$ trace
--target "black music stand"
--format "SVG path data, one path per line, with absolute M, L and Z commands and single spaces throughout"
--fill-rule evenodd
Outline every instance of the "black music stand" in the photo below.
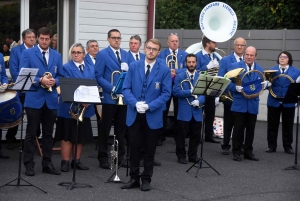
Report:
M 226 79 L 224 78 L 216 79 L 212 79 L 211 76 L 205 77 L 201 79 L 201 75 L 200 75 L 195 86 L 192 94 L 199 95 L 204 95 L 205 97 L 210 96 L 217 97 L 221 95 L 226 88 L 223 82 L 220 82 L 221 79 Z M 196 167 L 197 169 L 195 176 L 197 178 L 199 170 L 199 169 L 206 168 L 211 168 L 219 175 L 221 174 L 203 158 L 204 135 L 205 114 L 203 111 L 202 116 L 202 126 L 200 140 L 201 147 L 200 150 L 200 156 L 194 164 L 188 169 L 185 171 L 188 172 L 192 167 Z M 202 162 L 206 163 L 209 167 L 204 167 L 202 166 Z M 197 164 L 198 166 L 195 165 Z
M 300 166 L 298 165 L 297 164 L 298 143 L 298 138 L 299 120 L 299 113 L 300 95 L 300 83 L 291 83 L 283 100 L 283 103 L 297 103 L 297 116 L 296 131 L 296 135 L 295 156 L 295 160 L 294 165 L 288 167 L 283 170 L 300 170 Z
M 97 86 L 97 84 L 96 80 L 89 79 L 71 78 L 65 78 L 61 77 L 60 79 L 59 77 L 59 82 L 61 90 L 61 95 L 63 99 L 63 102 L 72 103 L 85 104 L 83 103 L 90 104 L 95 103 L 99 104 L 99 102 L 84 102 L 74 101 L 74 93 L 77 88 L 82 85 L 85 86 Z M 91 185 L 84 183 L 77 183 L 76 180 L 76 169 L 78 169 L 74 166 L 73 170 L 73 174 L 72 181 L 70 182 L 62 182 L 57 185 L 66 186 L 64 185 L 68 186 L 67 190 L 71 190 L 76 187 L 92 187 Z M 77 123 L 77 130 L 75 140 L 75 144 L 72 146 L 75 146 L 75 150 L 74 154 L 76 159 L 77 151 L 77 138 L 79 130 L 79 116 L 78 114 Z M 78 111 L 79 115 L 80 114 L 83 108 L 82 106 Z M 100 101 L 100 96 L 99 99 Z
M 5 186 L 18 186 L 16 187 L 23 186 L 32 186 L 47 194 L 47 192 L 29 182 L 25 180 L 21 177 L 21 167 L 22 157 L 23 139 L 23 128 L 24 110 L 24 102 L 22 102 L 22 112 L 21 131 L 21 137 L 19 151 L 19 159 L 18 174 L 17 178 L 7 183 L 0 187 L 1 188 Z M 17 77 L 22 77 L 19 81 L 15 83 L 15 85 L 19 83 L 23 85 L 22 86 L 20 89 L 12 89 L 21 93 L 22 93 L 25 91 L 37 91 L 38 88 L 33 86 L 29 89 L 24 90 L 26 83 L 30 80 L 31 83 L 35 82 L 31 79 L 31 76 L 35 76 L 34 77 L 37 75 L 32 75 L 30 71 L 27 75 L 20 75 Z M 20 182 L 21 180 L 28 184 L 20 184 Z M 15 181 L 17 181 L 17 184 L 10 184 Z M 22 83 L 23 82 L 25 83 Z

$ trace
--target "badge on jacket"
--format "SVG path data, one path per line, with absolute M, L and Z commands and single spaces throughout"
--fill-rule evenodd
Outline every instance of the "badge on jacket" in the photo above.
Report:
M 155 88 L 156 90 L 160 89 L 160 82 L 155 82 Z

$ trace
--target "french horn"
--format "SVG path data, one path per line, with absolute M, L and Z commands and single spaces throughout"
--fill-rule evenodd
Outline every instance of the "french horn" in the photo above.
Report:
M 264 74 L 257 70 L 252 70 L 245 73 L 239 81 L 239 79 L 240 75 L 236 80 L 236 84 L 239 86 L 241 86 L 243 85 L 243 81 L 246 76 L 251 76 L 252 73 L 256 73 L 262 78 L 258 81 L 260 82 L 258 85 L 255 85 L 255 83 L 250 83 L 252 84 L 247 85 L 251 91 L 251 93 L 249 93 L 244 90 L 245 86 L 242 87 L 244 87 L 241 92 L 245 98 L 249 99 L 257 97 L 262 93 L 264 89 L 264 85 L 261 85 L 260 83 L 265 81 L 265 77 Z M 256 87 L 259 86 L 261 86 L 261 90 L 257 91 L 256 91 Z M 256 93 L 252 93 L 253 92 L 257 92 Z

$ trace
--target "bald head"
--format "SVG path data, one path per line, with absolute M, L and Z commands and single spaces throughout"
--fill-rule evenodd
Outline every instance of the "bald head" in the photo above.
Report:
M 244 60 L 246 64 L 251 65 L 253 64 L 256 58 L 257 52 L 255 47 L 251 46 L 250 46 L 248 47 L 247 47 L 245 51 Z

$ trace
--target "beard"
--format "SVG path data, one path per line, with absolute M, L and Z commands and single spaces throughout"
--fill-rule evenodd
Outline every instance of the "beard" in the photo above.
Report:
M 191 73 L 193 73 L 195 70 L 195 66 L 187 66 L 188 71 Z

